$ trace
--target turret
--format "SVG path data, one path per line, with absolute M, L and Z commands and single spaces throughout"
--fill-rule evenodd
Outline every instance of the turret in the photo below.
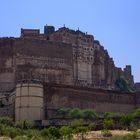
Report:
M 54 26 L 50 26 L 46 25 L 45 27 L 44 25 L 44 35 L 49 35 L 53 33 L 54 31 L 55 33 L 55 29 Z

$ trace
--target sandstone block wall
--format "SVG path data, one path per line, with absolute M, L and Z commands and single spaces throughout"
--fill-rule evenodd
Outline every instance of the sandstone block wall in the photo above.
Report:
M 136 105 L 135 94 L 122 93 L 118 93 L 114 91 L 107 91 L 99 89 L 90 89 L 79 87 L 81 88 L 69 86 L 57 86 L 51 85 L 53 86 L 47 86 L 47 85 L 43 88 L 45 88 L 44 96 L 45 110 L 46 118 L 56 117 L 57 115 L 56 110 L 60 109 L 61 108 L 85 108 L 90 108 L 94 109 L 98 112 L 123 112 L 127 113 L 132 111 L 137 107 Z

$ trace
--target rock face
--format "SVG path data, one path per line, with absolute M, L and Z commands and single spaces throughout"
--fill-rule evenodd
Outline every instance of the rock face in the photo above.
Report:
M 27 79 L 36 79 L 40 80 L 44 82 L 62 84 L 77 86 L 93 87 L 97 88 L 110 89 L 117 90 L 115 83 L 118 78 L 123 77 L 127 80 L 130 87 L 133 87 L 134 85 L 133 77 L 131 73 L 131 66 L 127 65 L 123 70 L 120 68 L 115 67 L 113 59 L 109 56 L 107 50 L 105 50 L 103 46 L 100 45 L 99 41 L 95 40 L 93 36 L 82 32 L 78 30 L 76 31 L 69 29 L 65 27 L 59 28 L 56 32 L 54 27 L 45 25 L 44 29 L 44 33 L 42 35 L 39 29 L 21 29 L 21 37 L 17 38 L 0 38 L 0 91 L 10 90 L 15 87 L 15 83 L 20 80 Z

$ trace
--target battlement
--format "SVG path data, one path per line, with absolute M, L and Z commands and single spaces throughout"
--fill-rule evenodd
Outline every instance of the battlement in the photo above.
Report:
M 40 31 L 39 29 L 21 29 L 21 37 L 39 37 Z

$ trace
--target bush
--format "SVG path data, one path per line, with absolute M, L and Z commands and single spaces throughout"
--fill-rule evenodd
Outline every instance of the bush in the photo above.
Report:
M 49 134 L 49 138 L 60 138 L 61 137 L 59 129 L 55 127 L 49 127 L 48 130 Z
M 84 138 L 86 133 L 89 131 L 88 127 L 82 126 L 80 126 L 76 128 L 75 131 L 76 134 L 80 134 L 82 140 L 86 139 Z
M 14 126 L 14 123 L 12 118 L 6 117 L 0 117 L 0 124 L 2 124 L 8 126 Z
M 123 115 L 121 118 L 121 122 L 124 127 L 128 129 L 129 129 L 130 126 L 134 118 L 133 119 L 133 115 L 129 114 L 127 115 Z
M 84 121 L 83 119 L 75 119 L 77 120 L 73 120 L 71 123 L 72 128 L 75 128 L 83 125 Z
M 64 126 L 60 128 L 60 133 L 62 138 L 66 139 L 70 139 L 68 140 L 72 139 L 73 135 L 72 136 L 73 130 L 71 127 L 67 126 Z
M 25 129 L 31 129 L 33 125 L 32 124 L 31 122 L 27 120 L 22 120 L 24 121 L 20 121 L 16 122 L 15 126 L 18 128 Z
M 96 126 L 97 125 L 93 122 L 94 123 L 90 123 L 89 126 L 88 126 L 90 131 L 95 130 Z
M 112 133 L 108 130 L 105 129 L 101 131 L 101 133 L 103 136 L 104 137 L 111 137 L 112 135 Z
M 82 118 L 82 111 L 80 109 L 76 108 L 71 110 L 70 111 L 69 113 L 70 117 L 74 118 L 78 118 L 76 119 L 81 118 Z
M 82 118 L 87 119 L 91 119 L 97 117 L 97 113 L 96 115 L 95 110 L 91 109 L 86 109 L 82 110 Z
M 115 112 L 105 112 L 103 116 L 105 119 L 116 118 L 118 118 L 119 116 L 119 118 L 123 116 L 121 115 L 125 115 L 123 113 Z
M 11 138 L 15 138 L 17 136 L 21 135 L 20 131 L 17 129 L 13 127 L 5 127 L 2 132 L 4 136 L 7 136 Z
M 40 137 L 41 136 L 40 131 L 39 131 L 35 129 L 27 129 L 29 130 L 24 130 L 24 134 L 29 138 L 31 138 L 35 136 L 36 137 Z
M 108 130 L 109 129 L 112 127 L 113 127 L 113 120 L 111 119 L 105 119 L 103 122 L 103 128 Z
M 140 108 L 137 108 L 132 114 L 134 118 L 139 117 L 140 117 Z
M 58 110 L 58 112 L 61 116 L 62 115 L 63 118 L 68 117 L 71 109 L 69 108 L 62 108 Z
M 45 137 L 49 137 L 49 130 L 48 129 L 44 129 L 40 131 L 41 136 Z

